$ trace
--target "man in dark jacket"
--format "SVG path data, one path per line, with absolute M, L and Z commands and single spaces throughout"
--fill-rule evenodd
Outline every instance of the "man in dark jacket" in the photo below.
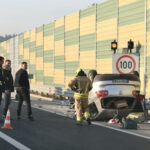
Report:
M 11 92 L 15 91 L 14 90 L 13 82 L 13 78 L 11 72 L 11 62 L 10 60 L 6 60 L 5 63 L 5 65 L 3 67 L 4 80 L 5 84 L 4 101 L 3 116 L 3 120 L 6 116 L 9 105 L 11 101 Z
M 18 102 L 17 114 L 17 118 L 18 120 L 22 118 L 20 118 L 21 113 L 21 109 L 23 101 L 26 101 L 27 105 L 28 117 L 30 120 L 33 120 L 32 112 L 31 108 L 30 97 L 30 87 L 29 83 L 28 74 L 26 70 L 27 70 L 27 64 L 26 62 L 22 62 L 21 67 L 22 68 L 18 70 L 15 77 L 15 87 L 17 92 L 18 98 L 19 104 Z
M 2 96 L 2 92 L 6 91 L 5 90 L 4 77 L 3 70 L 2 66 L 4 62 L 4 57 L 0 56 L 0 104 L 1 106 Z

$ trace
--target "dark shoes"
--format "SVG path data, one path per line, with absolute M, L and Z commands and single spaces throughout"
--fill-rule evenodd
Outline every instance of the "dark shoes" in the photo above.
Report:
M 78 121 L 77 120 L 76 125 L 81 126 L 83 125 L 83 122 L 81 120 L 80 122 Z M 87 118 L 86 121 L 88 125 L 91 125 L 91 119 L 89 118 Z
M 88 119 L 86 120 L 88 125 L 91 125 L 91 119 L 90 118 L 86 118 Z
M 22 118 L 19 116 L 17 116 L 17 120 L 20 120 Z
M 82 122 L 77 121 L 76 124 L 78 126 L 82 126 L 83 125 Z
M 29 120 L 34 121 L 34 119 L 32 115 L 29 115 L 28 118 Z M 20 120 L 22 118 L 19 116 L 17 116 L 17 120 Z
M 32 115 L 29 115 L 28 118 L 29 120 L 34 121 L 34 119 Z
M 2 122 L 6 122 L 5 121 L 6 116 L 4 115 L 2 115 Z

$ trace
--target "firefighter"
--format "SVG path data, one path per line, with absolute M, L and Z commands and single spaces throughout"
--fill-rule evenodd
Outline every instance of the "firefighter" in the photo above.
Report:
M 77 116 L 76 118 L 77 124 L 78 125 L 82 125 L 83 116 L 83 112 L 84 112 L 84 116 L 89 126 L 91 124 L 90 115 L 88 105 L 88 94 L 92 87 L 92 84 L 88 77 L 86 75 L 84 71 L 80 68 L 78 68 L 76 72 L 76 76 L 73 80 L 72 79 L 68 85 L 75 93 L 74 95 L 75 101 L 75 108 Z
M 4 62 L 4 57 L 0 56 L 0 106 L 1 104 L 2 98 L 2 94 L 5 90 L 4 76 L 4 74 L 2 66 Z

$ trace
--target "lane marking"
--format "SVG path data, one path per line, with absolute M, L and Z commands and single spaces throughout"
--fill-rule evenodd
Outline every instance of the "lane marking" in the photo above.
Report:
M 123 129 L 119 129 L 114 127 L 111 127 L 107 125 L 106 126 L 98 122 L 92 122 L 92 124 L 106 128 L 114 130 L 125 133 L 136 136 L 150 140 L 150 137 L 148 136 L 141 135 L 138 133 L 131 132 Z
M 119 129 L 114 127 L 111 127 L 106 125 L 106 126 L 102 124 L 99 122 L 92 122 L 92 124 L 98 126 L 106 128 L 113 130 L 114 130 L 128 134 L 143 138 L 150 140 L 150 137 L 148 136 L 141 135 L 138 133 L 131 132 L 123 129 Z M 34 108 L 48 112 L 59 115 L 65 117 L 73 118 L 72 115 L 63 114 L 61 113 L 50 110 L 47 110 L 43 108 L 39 108 L 35 106 L 31 106 Z
M 68 115 L 60 112 L 58 112 L 51 110 L 47 110 L 43 108 L 40 108 L 36 106 L 32 106 L 33 108 L 41 110 L 52 113 L 58 115 L 65 117 L 72 118 L 73 118 L 72 115 Z
M 12 138 L 0 131 L 0 138 L 4 140 L 12 145 L 20 150 L 32 150 L 19 142 Z
M 31 104 L 31 107 L 37 109 L 45 111 L 51 113 L 65 117 L 72 118 L 73 118 L 72 115 L 68 115 L 63 113 L 51 110 L 43 109 L 45 108 L 40 108 L 37 106 L 32 106 Z M 13 102 L 17 103 L 19 101 L 13 100 Z M 27 105 L 25 104 L 23 103 L 23 105 Z
M 92 122 L 93 125 L 95 125 L 106 128 L 113 130 L 114 130 L 128 134 L 132 135 L 146 139 L 150 140 L 150 137 L 149 136 L 145 136 L 138 133 L 131 132 L 123 129 L 119 129 L 114 127 L 111 127 L 107 125 L 106 126 L 102 124 L 99 122 Z M 59 115 L 65 117 L 67 117 L 73 119 L 73 117 L 74 116 L 65 114 L 58 112 L 56 112 L 52 110 L 47 110 L 43 108 L 35 107 L 37 106 L 31 106 L 34 108 L 48 112 Z M 17 102 L 16 100 L 15 102 Z

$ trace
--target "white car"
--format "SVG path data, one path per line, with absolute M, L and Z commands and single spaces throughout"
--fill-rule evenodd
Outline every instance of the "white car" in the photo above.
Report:
M 133 74 L 99 74 L 94 77 L 93 83 L 93 87 L 89 94 L 89 107 L 91 115 L 91 119 L 96 120 L 107 120 L 113 118 L 115 115 L 119 118 L 123 118 L 121 117 L 126 116 L 135 108 L 137 101 L 137 95 L 139 94 L 140 88 L 140 81 L 138 76 Z

